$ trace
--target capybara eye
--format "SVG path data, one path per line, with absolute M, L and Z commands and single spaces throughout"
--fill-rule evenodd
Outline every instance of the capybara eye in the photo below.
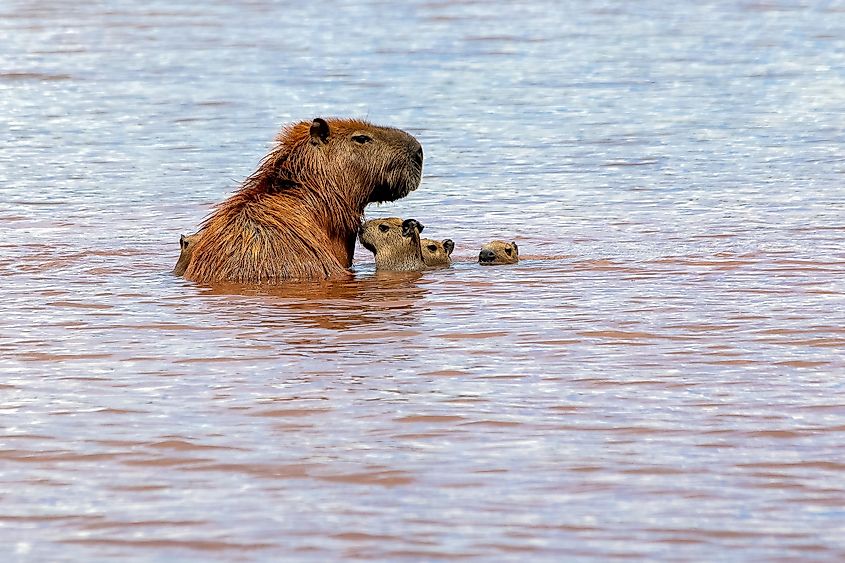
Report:
M 352 136 L 352 140 L 360 144 L 364 144 L 373 140 L 372 139 L 371 137 L 367 135 L 359 134 L 361 135 L 356 135 Z
M 389 226 L 385 224 L 380 224 L 379 226 L 379 230 L 382 232 L 386 232 L 389 230 Z
M 432 252 L 436 252 L 437 248 L 436 245 L 431 244 L 433 245 L 427 245 L 427 249 Z
M 510 256 L 512 253 L 512 249 L 510 246 L 506 246 L 508 247 L 505 247 L 505 251 L 508 256 Z

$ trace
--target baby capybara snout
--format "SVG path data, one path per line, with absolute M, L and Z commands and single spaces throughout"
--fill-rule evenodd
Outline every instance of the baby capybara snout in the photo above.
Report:
M 359 240 L 363 246 L 374 254 L 377 270 L 407 271 L 421 270 L 426 267 L 422 254 L 419 235 L 425 227 L 414 219 L 394 218 L 371 219 L 362 225 L 359 232 Z
M 479 254 L 478 263 L 482 265 L 490 265 L 513 264 L 518 262 L 518 245 L 514 242 L 507 242 L 499 240 L 495 240 L 483 245 Z

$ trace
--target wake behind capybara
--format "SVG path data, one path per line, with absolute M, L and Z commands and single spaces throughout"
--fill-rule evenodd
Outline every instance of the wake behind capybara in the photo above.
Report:
M 386 218 L 369 220 L 363 224 L 360 230 L 359 239 L 364 247 L 374 253 L 376 270 L 401 271 L 415 271 L 427 269 L 421 250 L 419 235 L 425 227 L 414 219 Z
M 441 241 L 430 239 L 421 239 L 421 250 L 425 264 L 429 267 L 436 267 L 449 266 L 451 263 L 451 255 L 454 250 L 455 246 L 454 242 L 450 239 L 445 239 Z
M 352 262 L 356 236 L 367 203 L 391 201 L 401 198 L 417 188 L 421 180 L 423 160 L 422 147 L 414 137 L 399 129 L 376 126 L 358 119 L 317 119 L 310 123 L 302 122 L 286 127 L 276 138 L 277 144 L 235 194 L 220 204 L 202 224 L 184 275 L 186 279 L 201 282 L 271 283 L 290 279 L 327 278 L 344 275 Z

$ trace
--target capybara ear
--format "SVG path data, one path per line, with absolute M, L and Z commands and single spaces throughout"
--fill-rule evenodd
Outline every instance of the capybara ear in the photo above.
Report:
M 314 118 L 310 127 L 311 145 L 325 144 L 328 140 L 330 135 L 330 128 L 328 123 L 323 118 Z
M 450 239 L 446 239 L 442 241 L 442 243 L 445 251 L 447 255 L 451 255 L 453 251 L 455 246 L 454 242 Z
M 413 219 L 405 219 L 402 224 L 402 235 L 405 237 L 409 237 L 416 231 L 418 235 L 423 231 L 424 227 L 421 223 Z
M 185 249 L 188 245 L 188 241 L 185 235 L 181 233 L 180 238 L 180 247 L 181 249 Z
M 517 244 L 513 241 L 511 243 L 514 249 L 515 253 L 519 254 L 518 253 L 518 248 Z

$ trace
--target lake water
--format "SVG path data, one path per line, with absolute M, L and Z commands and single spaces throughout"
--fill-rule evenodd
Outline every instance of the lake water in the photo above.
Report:
M 0 3 L 0 513 L 0 551 L 6 561 L 352 560 L 433 561 L 689 560 L 842 561 L 845 554 L 845 3 L 837 1 L 559 2 L 338 1 L 325 3 L 6 0 Z M 414 217 L 426 225 L 426 237 L 455 239 L 457 262 L 450 270 L 376 276 L 369 252 L 357 248 L 354 280 L 236 291 L 200 286 L 172 276 L 180 233 L 188 233 L 255 168 L 282 124 L 319 116 L 352 116 L 409 130 L 426 148 L 421 188 L 402 201 L 369 208 L 366 215 Z M 495 238 L 515 239 L 527 258 L 515 266 L 482 268 L 472 262 L 482 242 Z

